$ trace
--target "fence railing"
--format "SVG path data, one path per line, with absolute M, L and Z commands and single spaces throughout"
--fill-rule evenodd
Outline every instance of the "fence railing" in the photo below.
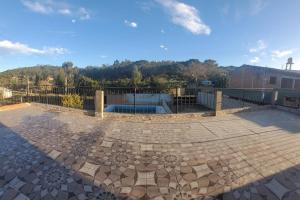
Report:
M 96 90 L 104 90 L 104 96 L 105 111 L 110 112 L 133 113 L 145 113 L 149 114 L 158 113 L 162 114 L 167 113 L 175 113 L 204 112 L 215 109 L 215 93 L 216 89 L 212 88 L 198 88 L 194 89 L 184 88 L 158 88 L 108 87 L 75 87 L 53 86 L 24 86 L 0 88 L 0 105 L 10 104 L 22 102 L 33 102 L 89 110 L 95 110 L 95 96 Z M 260 105 L 269 105 L 273 103 L 279 105 L 295 108 L 300 108 L 300 91 L 283 89 L 278 89 L 276 101 L 272 102 L 274 91 L 273 89 L 242 89 L 222 88 L 224 89 L 217 89 L 222 91 L 222 109 L 245 108 Z M 3 94 L 1 96 L 1 90 Z
M 25 87 L 20 86 L 18 87 L 7 87 L 6 90 L 11 91 L 11 95 L 4 98 L 0 99 L 0 104 L 8 104 L 24 102 L 33 102 L 52 105 L 63 106 L 68 107 L 79 108 L 89 110 L 94 110 L 94 101 L 95 91 L 101 88 L 91 87 L 71 87 L 55 86 L 51 86 Z
M 204 104 L 203 94 L 208 93 L 213 94 L 214 89 L 200 88 L 195 89 L 179 88 L 154 88 L 146 87 L 148 88 L 118 87 L 75 87 L 53 86 L 22 86 L 6 87 L 14 93 L 10 98 L 6 98 L 6 101 L 11 101 L 11 103 L 26 102 L 35 102 L 39 103 L 84 109 L 89 110 L 95 110 L 95 104 L 94 99 L 96 90 L 104 90 L 104 95 L 105 111 L 110 112 L 141 113 L 174 113 L 197 112 L 207 111 L 208 110 L 213 109 L 213 99 L 207 97 Z M 3 104 L 5 102 L 0 100 Z M 12 99 L 17 99 L 13 101 Z
M 258 105 L 268 105 L 272 104 L 272 101 L 273 89 L 257 88 L 258 89 L 248 88 L 222 88 L 221 90 L 223 95 L 222 102 L 222 109 L 226 109 L 245 108 L 249 108 L 254 107 Z
M 165 90 L 156 88 L 130 88 L 122 87 L 124 88 L 112 87 L 108 87 L 104 88 L 104 100 L 105 106 L 105 110 L 108 112 L 131 113 L 144 113 L 142 114 L 149 113 L 149 114 L 156 113 L 161 113 L 159 114 L 167 113 L 165 107 L 166 107 L 166 103 L 172 101 L 171 97 L 168 93 L 168 89 Z
M 300 107 L 300 90 L 284 89 L 278 89 L 277 92 L 277 96 L 275 104 L 278 105 L 292 108 L 299 109 Z

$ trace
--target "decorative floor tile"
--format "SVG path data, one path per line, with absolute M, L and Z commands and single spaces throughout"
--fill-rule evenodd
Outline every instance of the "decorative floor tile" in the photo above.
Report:
M 162 187 L 159 189 L 161 194 L 168 194 L 169 192 L 169 188 L 167 187 Z
M 145 134 L 151 134 L 151 130 L 143 130 L 142 133 Z
M 100 146 L 108 148 L 111 148 L 113 144 L 113 142 L 107 141 L 104 140 Z
M 71 137 L 72 138 L 70 139 L 77 140 L 81 137 L 78 135 L 74 135 Z
M 54 160 L 60 156 L 61 152 L 54 150 L 53 150 L 47 155 Z
M 151 144 L 143 144 L 139 145 L 141 146 L 141 151 L 153 151 L 153 145 Z
M 131 191 L 132 190 L 131 187 L 121 187 L 121 189 L 120 193 L 123 194 L 129 194 Z
M 212 173 L 212 172 L 208 166 L 206 165 L 208 164 L 204 164 L 197 166 L 193 166 L 193 168 L 196 172 L 197 176 L 197 178 L 200 178 L 211 173 Z
M 99 165 L 92 164 L 87 162 L 85 162 L 84 166 L 79 170 L 80 172 L 85 173 L 93 177 L 95 176 L 95 174 L 99 167 Z
M 10 187 L 15 188 L 13 189 L 19 190 L 25 183 L 22 181 L 17 177 L 14 178 L 14 179 L 9 182 Z
M 92 192 L 92 186 L 89 185 L 85 185 L 84 187 L 84 191 L 87 192 Z
M 154 176 L 155 172 L 137 172 L 137 180 L 135 185 L 140 186 L 152 185 L 156 185 Z
M 16 200 L 30 200 L 30 198 L 29 198 L 23 194 L 19 194 L 16 198 L 13 199 Z
M 170 122 L 150 120 L 146 122 L 140 122 L 120 120 L 98 120 L 92 117 L 68 112 L 53 113 L 32 105 L 27 110 L 4 111 L 0 116 L 0 199 L 15 199 L 20 200 L 35 199 L 94 199 L 119 200 L 118 194 L 126 199 L 139 199 L 166 200 L 183 199 L 187 200 L 196 199 L 230 199 L 278 199 L 285 200 L 300 199 L 300 169 L 296 166 L 300 164 L 300 138 L 298 134 L 290 134 L 300 132 L 299 118 L 286 112 L 267 110 L 235 114 L 218 117 L 200 119 L 176 120 Z M 268 176 L 268 178 L 261 177 L 261 173 Z
M 286 188 L 281 184 L 274 178 L 268 183 L 264 185 L 269 189 L 281 200 L 282 198 L 289 190 Z

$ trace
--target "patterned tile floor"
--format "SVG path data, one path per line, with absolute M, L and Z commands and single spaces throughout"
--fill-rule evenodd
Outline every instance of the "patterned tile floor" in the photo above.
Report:
M 134 122 L 101 120 L 74 112 L 58 112 L 40 107 L 36 105 L 20 109 L 0 112 L 0 198 L 5 200 L 14 199 L 18 200 L 37 199 L 101 199 L 105 200 L 116 199 L 190 200 L 195 199 L 256 199 L 260 200 L 279 199 L 300 199 L 300 117 L 285 112 L 274 110 L 269 110 L 210 118 L 206 118 L 198 122 Z

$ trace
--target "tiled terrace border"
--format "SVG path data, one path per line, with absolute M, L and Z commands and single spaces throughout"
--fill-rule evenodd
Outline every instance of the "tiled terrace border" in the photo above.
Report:
M 267 110 L 215 117 L 211 117 L 192 122 L 184 121 L 160 121 L 140 122 L 106 119 L 102 120 L 72 111 L 58 111 L 54 109 L 33 105 L 26 108 L 0 112 L 0 199 L 153 199 L 157 200 L 178 199 L 281 199 L 300 199 L 300 171 L 298 166 L 300 162 L 299 146 L 300 140 L 300 118 L 289 113 L 276 110 Z

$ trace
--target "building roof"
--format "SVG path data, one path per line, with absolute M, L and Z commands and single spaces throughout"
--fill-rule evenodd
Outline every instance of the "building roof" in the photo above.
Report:
M 271 73 L 278 73 L 282 75 L 293 76 L 300 77 L 300 71 L 298 70 L 285 70 L 273 68 L 267 67 L 258 66 L 250 65 L 243 65 L 239 67 L 234 68 L 236 69 L 231 68 L 231 69 L 236 70 L 250 69 L 251 70 L 261 71 Z

